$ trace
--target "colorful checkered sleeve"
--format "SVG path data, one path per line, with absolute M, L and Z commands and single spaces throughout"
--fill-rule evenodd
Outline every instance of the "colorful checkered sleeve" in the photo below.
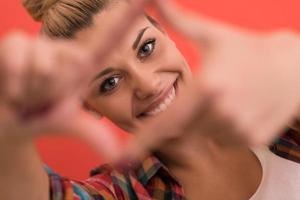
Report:
M 91 179 L 87 179 L 86 181 L 75 181 L 64 178 L 55 173 L 50 169 L 46 167 L 49 177 L 50 185 L 50 199 L 53 200 L 113 200 L 117 199 L 113 193 L 109 188 L 105 186 L 110 184 L 109 178 L 106 181 L 105 177 L 101 178 L 100 181 Z
M 142 162 L 140 166 L 137 170 L 133 170 L 126 173 L 122 173 L 108 165 L 104 165 L 93 170 L 91 174 L 91 177 L 84 181 L 74 181 L 64 178 L 53 172 L 47 167 L 45 168 L 48 172 L 50 180 L 50 200 L 136 200 L 140 199 L 145 200 L 161 199 L 172 200 L 185 200 L 182 188 L 179 184 L 170 174 L 163 164 L 155 157 L 150 157 Z
M 300 133 L 299 133 L 292 129 L 288 129 L 283 136 L 278 139 L 270 146 L 270 150 L 275 154 L 281 157 L 295 162 L 300 163 L 300 146 L 299 141 L 295 138 L 298 138 Z

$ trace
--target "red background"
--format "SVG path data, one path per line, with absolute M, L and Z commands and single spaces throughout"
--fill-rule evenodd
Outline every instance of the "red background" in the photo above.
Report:
M 300 0 L 211 0 L 182 0 L 178 2 L 189 9 L 190 9 L 220 20 L 224 21 L 251 29 L 260 30 L 271 30 L 279 28 L 290 28 L 300 31 L 300 11 L 299 13 L 300 4 Z M 78 179 L 87 178 L 89 169 L 101 163 L 101 158 L 84 144 L 75 140 L 63 138 L 43 138 L 37 144 L 43 160 L 55 170 L 60 173 L 68 177 Z M 23 9 L 19 0 L 0 0 L 0 36 L 2 40 L 4 35 L 11 31 L 20 29 L 32 34 L 37 34 L 39 28 L 39 24 L 32 21 Z M 191 45 L 189 44 L 176 34 L 172 33 L 172 36 L 178 44 L 179 47 L 187 58 L 191 65 L 195 65 L 197 62 L 195 54 Z M 120 133 L 120 137 L 124 139 L 125 135 Z

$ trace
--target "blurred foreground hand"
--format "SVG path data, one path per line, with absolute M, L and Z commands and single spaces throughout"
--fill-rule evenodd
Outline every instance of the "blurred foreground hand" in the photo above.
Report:
M 254 33 L 214 21 L 200 16 L 196 16 L 178 7 L 170 0 L 159 1 L 155 0 L 157 7 L 161 15 L 173 28 L 193 41 L 200 48 L 203 61 L 203 65 L 195 77 L 193 85 L 182 98 L 179 98 L 169 110 L 150 122 L 148 127 L 140 131 L 137 138 L 130 144 L 126 155 L 134 159 L 144 156 L 148 152 L 162 149 L 168 142 L 181 139 L 192 133 L 201 136 L 215 137 L 222 144 L 246 144 L 250 146 L 254 145 L 269 144 L 278 137 L 295 116 L 300 107 L 300 37 L 295 33 L 288 31 L 279 31 L 267 33 Z M 170 152 L 169 156 L 176 156 Z
M 56 40 L 52 40 L 42 37 L 36 38 L 32 38 L 22 33 L 13 33 L 2 39 L 0 46 L 0 140 L 1 144 L 13 145 L 30 141 L 40 134 L 51 133 L 67 133 L 85 140 L 95 148 L 106 158 L 110 160 L 114 158 L 120 153 L 121 149 L 113 133 L 106 128 L 99 120 L 90 115 L 82 109 L 82 102 L 89 82 L 95 73 L 111 52 L 124 36 L 124 32 L 129 28 L 135 18 L 141 14 L 146 0 L 135 0 L 132 7 L 121 12 L 116 17 L 115 23 L 111 24 L 109 29 L 105 30 L 101 30 L 96 34 L 91 36 L 91 41 L 83 46 L 79 46 L 69 41 Z

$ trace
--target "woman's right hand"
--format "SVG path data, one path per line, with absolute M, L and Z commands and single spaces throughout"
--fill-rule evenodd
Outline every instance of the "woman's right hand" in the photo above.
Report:
M 146 0 L 135 0 L 134 6 L 119 13 L 114 22 L 108 25 L 111 27 L 106 30 L 100 30 L 95 35 L 91 35 L 89 42 L 80 46 L 68 41 L 57 41 L 44 38 L 32 38 L 22 33 L 15 33 L 9 35 L 1 41 L 0 46 L 0 142 L 9 143 L 13 143 L 17 140 L 21 142 L 29 140 L 43 133 L 72 133 L 72 136 L 80 137 L 99 151 L 103 156 L 109 160 L 114 160 L 121 150 L 113 134 L 97 119 L 82 109 L 82 101 L 86 91 L 86 87 L 93 76 L 114 48 L 126 34 L 123 33 L 130 27 L 132 23 L 141 13 Z
M 18 142 L 24 142 L 33 138 L 43 133 L 72 133 L 73 136 L 79 136 L 91 143 L 98 143 L 93 146 L 98 148 L 105 155 L 113 156 L 117 149 L 116 141 L 113 136 L 104 125 L 95 118 L 81 109 L 82 105 L 81 101 L 84 89 L 84 85 L 88 83 L 90 77 L 91 63 L 89 58 L 85 51 L 69 42 L 57 41 L 51 41 L 44 38 L 40 38 L 34 39 L 24 34 L 18 33 L 10 35 L 1 42 L 0 49 L 0 127 L 0 141 L 2 140 L 8 144 Z

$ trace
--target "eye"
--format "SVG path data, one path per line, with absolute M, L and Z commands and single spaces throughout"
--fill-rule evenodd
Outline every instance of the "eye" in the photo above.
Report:
M 117 87 L 119 82 L 121 78 L 122 77 L 116 76 L 115 77 L 111 77 L 107 79 L 100 85 L 99 92 L 101 93 L 105 93 L 110 92 Z
M 143 45 L 139 48 L 137 56 L 139 57 L 137 58 L 143 59 L 151 55 L 155 48 L 156 40 L 154 39 L 151 39 L 147 40 L 147 41 L 143 43 Z

